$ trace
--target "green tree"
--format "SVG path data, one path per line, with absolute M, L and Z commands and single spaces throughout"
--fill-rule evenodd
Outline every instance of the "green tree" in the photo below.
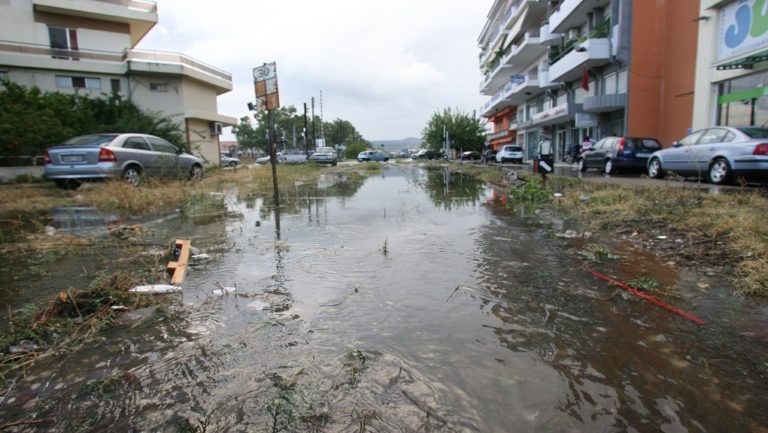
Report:
M 331 123 L 325 122 L 324 126 L 326 142 L 329 145 L 341 144 L 346 146 L 352 143 L 363 143 L 367 145 L 370 145 L 357 130 L 351 122 L 338 118 Z
M 259 149 L 264 150 L 266 146 L 266 141 L 263 135 L 259 141 L 258 130 L 251 125 L 250 117 L 244 115 L 240 120 L 234 131 L 239 146 L 245 149 Z
M 0 138 L 0 154 L 6 156 L 39 155 L 48 147 L 59 143 L 73 136 L 91 133 L 118 132 L 131 132 L 152 134 L 162 137 L 179 146 L 183 145 L 183 135 L 178 123 L 157 113 L 143 111 L 130 101 L 124 100 L 117 94 L 105 95 L 97 98 L 76 94 L 67 94 L 59 92 L 42 92 L 38 87 L 27 87 L 5 80 L 0 83 Z
M 345 153 L 345 157 L 351 159 L 356 159 L 359 153 L 366 150 L 370 148 L 369 144 L 364 142 L 358 142 L 354 143 L 350 143 L 346 148 Z
M 303 113 L 299 114 L 296 107 L 292 106 L 285 106 L 273 111 L 273 116 L 275 124 L 275 138 L 280 148 L 289 147 L 293 147 L 293 132 L 296 131 L 296 147 L 300 148 L 304 148 L 304 142 L 301 135 L 304 125 L 304 120 Z M 255 115 L 257 125 L 255 129 L 255 139 L 257 143 L 256 147 L 266 151 L 268 150 L 267 140 L 268 122 L 268 113 L 264 111 Z M 311 142 L 307 142 L 310 148 L 314 148 Z
M 445 108 L 441 111 L 435 112 L 427 123 L 422 133 L 422 139 L 428 149 L 441 150 L 444 145 L 444 129 L 447 130 L 451 144 L 451 149 L 472 150 L 481 151 L 485 143 L 484 130 L 482 122 L 478 119 L 463 112 L 458 109 Z

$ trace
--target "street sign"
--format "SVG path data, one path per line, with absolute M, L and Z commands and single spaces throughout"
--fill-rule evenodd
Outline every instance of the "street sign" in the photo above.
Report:
M 279 101 L 279 92 L 276 71 L 276 63 L 272 62 L 253 69 L 254 83 L 256 102 L 255 107 L 258 111 L 279 109 Z
M 276 78 L 276 62 L 271 63 L 266 63 L 259 67 L 255 67 L 253 70 L 254 81 L 260 81 L 267 80 Z

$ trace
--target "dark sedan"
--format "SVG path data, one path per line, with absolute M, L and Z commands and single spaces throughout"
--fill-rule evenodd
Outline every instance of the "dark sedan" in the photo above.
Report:
M 593 147 L 582 154 L 579 163 L 580 170 L 583 172 L 590 168 L 597 169 L 607 174 L 612 174 L 620 170 L 644 171 L 649 157 L 654 152 L 661 149 L 660 143 L 655 138 L 609 136 L 598 141 Z

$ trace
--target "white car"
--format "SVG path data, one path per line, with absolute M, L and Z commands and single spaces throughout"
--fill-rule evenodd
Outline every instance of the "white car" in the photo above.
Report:
M 303 163 L 307 162 L 308 158 L 304 151 L 300 149 L 295 148 L 293 149 L 286 149 L 278 153 L 277 156 L 278 161 L 284 163 Z
M 309 158 L 310 161 L 313 161 L 319 164 L 330 164 L 333 166 L 337 166 L 337 160 L 336 151 L 331 147 L 318 147 L 316 150 Z
M 240 164 L 240 159 L 238 158 L 227 156 L 227 155 L 223 153 L 221 154 L 220 155 L 220 162 L 221 166 L 235 167 L 236 166 Z
M 496 155 L 496 161 L 500 163 L 509 162 L 514 162 L 520 164 L 524 161 L 524 156 L 522 147 L 515 145 L 504 145 L 499 151 Z

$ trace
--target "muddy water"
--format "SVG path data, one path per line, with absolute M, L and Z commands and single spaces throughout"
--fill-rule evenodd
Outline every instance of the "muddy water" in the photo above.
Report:
M 260 199 L 225 191 L 226 205 L 239 217 L 179 218 L 155 226 L 158 239 L 188 236 L 212 260 L 190 269 L 182 293 L 167 308 L 107 329 L 101 342 L 32 368 L 24 379 L 6 384 L 0 423 L 35 420 L 16 431 L 191 431 L 280 431 L 603 432 L 680 432 L 767 431 L 768 312 L 764 306 L 732 296 L 717 275 L 698 274 L 605 239 L 575 240 L 552 236 L 575 227 L 553 215 L 509 206 L 505 196 L 470 177 L 445 171 L 392 166 L 364 181 L 332 176 L 282 192 L 285 203 L 278 213 Z M 591 276 L 589 268 L 626 281 L 650 276 L 666 288 L 659 297 L 708 320 L 702 327 L 622 292 Z M 574 253 L 600 242 L 625 258 L 593 263 Z M 213 293 L 224 286 L 235 289 L 223 297 Z

